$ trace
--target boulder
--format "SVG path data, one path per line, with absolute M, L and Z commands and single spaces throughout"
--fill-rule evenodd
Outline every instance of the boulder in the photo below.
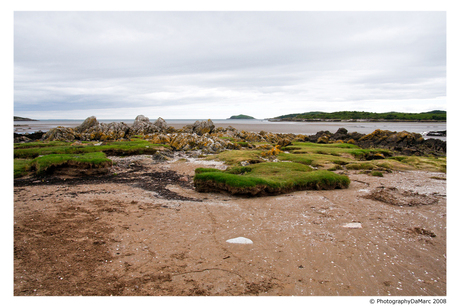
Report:
M 347 129 L 343 128 L 339 128 L 336 133 L 331 136 L 330 139 L 330 140 L 335 141 L 341 140 L 342 141 L 346 140 L 348 136 L 348 132 Z
M 163 132 L 167 131 L 169 127 L 166 122 L 163 118 L 159 117 L 155 122 L 154 125 L 159 128 L 160 131 Z
M 406 155 L 446 155 L 446 142 L 441 140 L 429 139 L 425 140 L 420 133 L 412 133 L 405 131 L 397 132 L 378 129 L 371 133 L 363 136 L 355 143 L 362 148 L 384 148 L 396 151 Z
M 95 116 L 90 116 L 80 125 L 76 127 L 75 127 L 74 131 L 77 133 L 81 133 L 95 126 L 96 126 L 100 125 Z
M 215 126 L 210 118 L 206 121 L 196 121 L 192 126 L 193 133 L 195 133 L 198 135 L 203 135 L 207 133 L 211 133 L 214 130 Z
M 178 133 L 170 136 L 170 145 L 173 149 L 177 151 L 184 150 L 186 151 L 191 149 L 194 148 L 198 138 L 197 134 Z
M 111 122 L 113 123 L 105 124 L 100 124 L 101 126 L 102 134 L 100 140 L 104 141 L 107 140 L 117 140 L 122 139 L 128 137 L 130 131 L 130 127 L 126 124 L 122 122 L 119 123 L 115 122 Z
M 71 128 L 58 126 L 60 127 L 53 128 L 48 131 L 44 136 L 43 134 L 42 140 L 47 141 L 73 141 L 75 138 L 75 131 Z
M 160 133 L 155 133 L 157 134 L 150 134 L 146 136 L 146 140 L 147 139 L 151 141 L 155 144 L 168 144 L 171 142 L 171 138 L 169 135 Z
M 320 131 L 315 134 L 316 135 L 311 135 L 308 137 L 308 141 L 310 142 L 314 142 L 314 143 L 318 141 L 318 139 L 322 138 L 323 141 L 327 136 L 328 139 L 331 135 L 332 137 L 332 133 L 328 131 Z
M 429 131 L 427 134 L 427 136 L 437 136 L 446 137 L 446 130 L 442 131 Z
M 238 136 L 244 141 L 249 142 L 267 142 L 267 140 L 261 135 L 257 133 L 251 132 L 247 132 L 243 130 L 243 131 L 240 132 Z
M 170 136 L 170 141 L 169 145 L 175 150 L 178 151 L 182 150 L 186 151 L 193 150 L 200 150 L 205 153 L 215 153 L 220 152 L 226 149 L 239 149 L 240 146 L 229 141 L 224 139 L 209 135 L 199 135 L 195 133 L 190 134 L 188 133 L 176 133 L 171 135 Z
M 135 119 L 135 120 L 133 125 L 135 125 L 133 126 L 140 125 L 143 123 L 148 123 L 150 122 L 148 117 L 147 117 L 143 115 L 138 115 Z
M 324 134 L 317 139 L 317 143 L 324 144 L 330 143 L 329 142 L 329 136 L 326 134 Z
M 135 120 L 132 127 L 132 131 L 131 131 L 133 135 L 144 135 L 153 133 L 160 132 L 160 128 L 149 121 L 149 118 L 143 115 L 138 115 Z
M 14 137 L 14 143 L 25 143 L 33 141 L 29 138 L 23 135 L 16 137 Z
M 14 139 L 24 136 L 25 137 L 31 141 L 34 141 L 42 139 L 42 137 L 46 133 L 40 130 L 32 133 L 26 133 L 22 134 L 14 133 Z M 21 139 L 23 139 L 22 137 Z M 16 141 L 15 142 L 16 144 Z

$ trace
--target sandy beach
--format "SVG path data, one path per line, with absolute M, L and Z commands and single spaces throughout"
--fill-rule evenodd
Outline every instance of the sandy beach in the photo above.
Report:
M 379 178 L 347 170 L 351 183 L 347 190 L 300 191 L 284 195 L 248 198 L 216 193 L 196 193 L 192 184 L 194 168 L 206 166 L 221 168 L 226 167 L 219 162 L 196 159 L 177 153 L 175 160 L 155 164 L 149 156 L 111 157 L 116 163 L 108 176 L 85 178 L 54 176 L 42 181 L 33 178 L 15 181 L 14 194 L 14 295 L 166 295 L 170 296 L 205 295 L 360 296 L 420 296 L 446 296 L 446 174 L 417 171 L 393 172 Z M 252 240 L 253 244 L 232 244 L 226 240 L 242 237 Z

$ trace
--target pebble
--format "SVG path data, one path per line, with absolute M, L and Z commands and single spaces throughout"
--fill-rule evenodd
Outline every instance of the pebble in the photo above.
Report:
M 247 238 L 243 237 L 238 237 L 236 238 L 230 239 L 226 241 L 227 243 L 240 244 L 253 244 L 253 241 Z
M 360 223 L 347 223 L 341 226 L 345 228 L 355 229 L 362 228 L 362 224 Z

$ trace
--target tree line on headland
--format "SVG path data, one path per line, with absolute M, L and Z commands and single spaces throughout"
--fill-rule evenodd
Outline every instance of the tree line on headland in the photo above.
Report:
M 272 119 L 274 121 L 331 121 L 338 120 L 336 121 L 353 120 L 380 121 L 446 121 L 446 111 L 434 110 L 429 112 L 415 113 L 391 112 L 380 113 L 360 111 L 342 111 L 327 113 L 329 112 L 311 112 L 291 114 L 279 116 Z

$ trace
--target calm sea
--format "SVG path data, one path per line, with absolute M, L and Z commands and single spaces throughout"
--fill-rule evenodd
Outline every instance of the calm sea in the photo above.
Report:
M 285 133 L 304 134 L 308 135 L 315 134 L 319 131 L 329 131 L 334 133 L 340 128 L 344 128 L 351 132 L 357 132 L 367 134 L 372 132 L 378 129 L 394 131 L 405 131 L 418 133 L 422 134 L 425 138 L 431 138 L 425 135 L 430 131 L 441 131 L 446 130 L 446 122 L 435 122 L 431 123 L 423 122 L 270 122 L 266 120 L 239 120 L 211 119 L 216 127 L 226 127 L 231 126 L 239 130 L 253 131 L 256 132 L 264 131 L 276 133 Z M 29 121 L 14 121 L 14 131 L 17 133 L 30 133 L 41 130 L 45 132 L 52 128 L 59 126 L 68 127 L 75 127 L 81 124 L 85 120 L 51 120 Z M 197 120 L 205 120 L 203 119 L 165 119 L 167 124 L 176 128 L 181 128 L 186 125 L 192 124 Z M 134 123 L 134 119 L 98 119 L 100 123 L 121 122 L 131 125 Z M 432 137 L 445 140 L 445 137 Z M 150 119 L 153 122 L 157 119 Z

